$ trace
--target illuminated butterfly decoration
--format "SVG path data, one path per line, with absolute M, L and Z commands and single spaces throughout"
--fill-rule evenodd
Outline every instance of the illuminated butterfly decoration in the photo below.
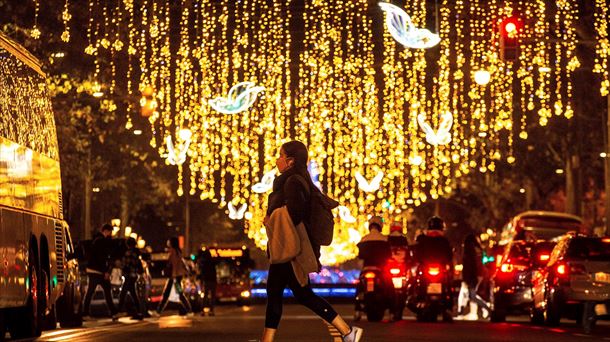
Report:
M 244 218 L 247 208 L 247 204 L 245 203 L 240 206 L 239 209 L 236 209 L 232 202 L 229 202 L 228 205 L 229 214 L 229 218 L 235 220 L 240 220 Z
M 218 112 L 225 114 L 235 114 L 247 110 L 256 101 L 258 93 L 264 91 L 266 87 L 260 86 L 255 86 L 254 82 L 242 82 L 235 85 L 230 89 L 227 97 L 217 97 L 208 101 L 209 105 Z
M 186 139 L 186 140 L 178 152 L 176 150 L 172 141 L 172 137 L 167 135 L 166 140 L 166 144 L 168 152 L 167 161 L 172 165 L 179 165 L 183 164 L 186 160 L 187 154 L 188 149 L 190 145 L 190 139 Z
M 355 173 L 355 177 L 358 183 L 358 187 L 365 192 L 372 192 L 376 191 L 380 188 L 381 182 L 384 176 L 383 172 L 379 171 L 376 176 L 375 176 L 371 182 L 369 182 L 358 172 Z
M 427 49 L 436 46 L 441 40 L 439 35 L 430 32 L 429 30 L 425 29 L 416 28 L 408 14 L 401 8 L 389 3 L 381 2 L 379 4 L 382 10 L 386 12 L 386 24 L 390 33 L 394 39 L 405 47 L 419 49 Z
M 339 206 L 337 207 L 339 215 L 339 216 L 341 219 L 347 223 L 354 223 L 356 222 L 356 218 L 352 215 L 349 209 L 345 206 Z
M 252 186 L 252 191 L 256 193 L 265 193 L 272 189 L 274 180 L 275 178 L 276 172 L 277 171 L 273 170 L 266 173 L 265 173 L 260 182 Z
M 436 146 L 442 145 L 446 145 L 450 143 L 452 139 L 451 132 L 451 128 L 453 124 L 453 115 L 449 112 L 444 112 L 441 116 L 438 129 L 435 132 L 430 125 L 426 120 L 426 114 L 419 114 L 417 118 L 419 126 L 420 126 L 426 135 L 426 141 L 430 144 Z

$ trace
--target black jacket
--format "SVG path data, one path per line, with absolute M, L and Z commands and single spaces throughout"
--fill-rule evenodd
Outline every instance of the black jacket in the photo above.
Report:
M 415 248 L 415 258 L 420 263 L 439 263 L 452 266 L 453 260 L 453 255 L 451 246 L 447 238 L 443 236 L 435 236 L 422 235 L 418 236 Z
M 302 222 L 307 227 L 310 214 L 310 192 L 318 190 L 316 189 L 306 168 L 301 168 L 293 167 L 282 174 L 274 180 L 273 187 L 273 191 L 268 197 L 268 203 L 267 216 L 270 216 L 272 212 L 276 209 L 286 206 L 289 214 L 295 226 Z M 320 246 L 312 243 L 312 247 L 315 255 L 318 260 L 320 256 Z M 303 180 L 308 184 L 304 184 Z
M 469 287 L 475 288 L 478 282 L 478 277 L 483 275 L 482 254 L 482 249 L 476 238 L 472 233 L 465 238 L 463 252 L 463 258 L 462 262 L 463 266 L 462 277 L 463 281 L 467 283 Z
M 94 238 L 91 248 L 87 268 L 103 273 L 108 273 L 111 269 L 111 257 L 114 251 L 114 247 L 111 237 L 105 238 L 101 233 L 97 233 Z
M 376 231 L 372 231 L 372 232 L 364 236 L 361 241 L 357 244 L 358 250 L 359 248 L 358 258 L 363 260 L 363 266 L 366 267 L 371 266 L 383 268 L 387 262 L 391 257 L 391 247 L 387 240 L 387 237 Z

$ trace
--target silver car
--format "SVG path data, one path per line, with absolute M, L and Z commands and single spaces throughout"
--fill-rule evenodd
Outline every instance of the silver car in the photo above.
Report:
M 581 322 L 586 331 L 590 330 L 598 319 L 608 318 L 610 310 L 610 238 L 603 238 L 587 237 L 575 234 L 568 234 L 560 239 L 552 252 L 547 266 L 534 271 L 532 277 L 532 283 L 533 303 L 531 317 L 533 323 L 546 323 L 550 325 L 557 325 L 562 317 L 576 320 Z

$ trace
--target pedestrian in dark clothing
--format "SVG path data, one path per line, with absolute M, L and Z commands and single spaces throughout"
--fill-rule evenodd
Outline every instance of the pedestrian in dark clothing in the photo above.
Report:
M 139 298 L 136 287 L 138 278 L 143 272 L 142 262 L 140 259 L 140 253 L 136 246 L 136 240 L 131 237 L 126 240 L 127 251 L 126 249 L 122 259 L 122 272 L 124 279 L 119 297 L 118 310 L 122 313 L 126 296 L 129 293 L 136 308 L 136 313 L 132 318 L 142 320 L 143 319 L 145 310 Z
M 166 308 L 172 288 L 178 293 L 181 303 L 188 316 L 192 316 L 192 309 L 190 303 L 184 294 L 182 286 L 182 279 L 189 273 L 182 258 L 182 252 L 179 246 L 179 242 L 177 238 L 173 237 L 167 241 L 167 246 L 169 250 L 168 267 L 167 272 L 169 277 L 166 283 L 163 294 L 162 299 L 157 308 L 157 313 L 160 314 Z
M 349 326 L 324 299 L 313 293 L 307 277 L 302 286 L 302 274 L 295 272 L 299 268 L 293 263 L 300 257 L 298 256 L 294 259 L 286 262 L 271 264 L 268 275 L 267 284 L 267 304 L 265 326 L 261 342 L 272 342 L 281 319 L 283 303 L 283 293 L 286 286 L 290 288 L 298 302 L 306 306 L 336 328 L 343 335 L 343 341 L 359 341 L 362 334 L 362 329 Z M 308 153 L 306 146 L 299 141 L 291 141 L 282 145 L 276 165 L 281 174 L 273 183 L 273 192 L 269 195 L 267 215 L 265 219 L 265 225 L 270 224 L 271 216 L 275 210 L 287 210 L 290 221 L 294 227 L 298 227 L 302 224 L 307 224 L 310 208 L 310 192 L 314 187 L 311 177 L 307 169 Z M 319 246 L 312 246 L 305 236 L 305 243 L 313 249 L 312 253 L 319 257 Z M 304 185 L 303 181 L 307 182 L 309 186 Z
M 90 315 L 90 305 L 92 297 L 98 285 L 102 287 L 107 305 L 111 315 L 114 320 L 118 319 L 117 311 L 114 305 L 111 293 L 110 275 L 111 267 L 111 256 L 113 253 L 113 247 L 111 235 L 113 230 L 112 226 L 108 224 L 104 224 L 101 228 L 99 233 L 95 236 L 92 244 L 87 266 L 86 271 L 88 278 L 88 286 L 84 301 L 84 316 Z
M 206 312 L 205 309 L 210 310 L 206 313 L 211 316 L 214 316 L 214 306 L 216 298 L 217 279 L 216 268 L 216 262 L 208 249 L 207 249 L 200 252 L 198 257 L 199 279 L 200 280 L 204 295 L 204 300 L 203 305 L 204 309 L 203 316 Z
M 488 305 L 477 293 L 478 287 L 484 276 L 484 267 L 482 263 L 482 248 L 477 237 L 473 232 L 465 237 L 463 248 L 463 265 L 462 278 L 468 288 L 468 293 L 470 304 L 470 311 L 467 316 L 457 317 L 468 320 L 478 320 L 478 307 L 482 307 L 484 316 L 489 313 L 490 309 Z

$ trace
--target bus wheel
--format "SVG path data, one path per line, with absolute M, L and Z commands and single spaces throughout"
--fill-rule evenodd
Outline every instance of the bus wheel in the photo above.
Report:
M 32 250 L 30 250 L 28 259 L 29 271 L 28 281 L 30 286 L 29 293 L 25 307 L 14 309 L 8 317 L 10 334 L 12 339 L 33 338 L 41 335 L 41 317 L 43 312 L 39 305 L 39 289 L 40 289 L 38 269 L 36 265 L 36 261 Z
M 49 300 L 50 296 L 50 284 L 48 275 L 46 270 L 42 270 L 40 282 L 41 286 L 40 291 L 39 305 L 43 308 L 43 313 L 42 322 L 43 320 L 42 329 L 45 330 L 53 330 L 57 328 L 56 310 L 55 305 L 51 306 L 48 314 L 45 314 L 45 309 Z
M 58 300 L 56 305 L 57 307 L 58 318 L 61 328 L 68 328 L 81 327 L 83 322 L 82 317 L 82 307 L 79 300 L 77 295 L 74 289 L 74 285 L 69 286 L 71 287 L 66 287 L 62 296 Z

